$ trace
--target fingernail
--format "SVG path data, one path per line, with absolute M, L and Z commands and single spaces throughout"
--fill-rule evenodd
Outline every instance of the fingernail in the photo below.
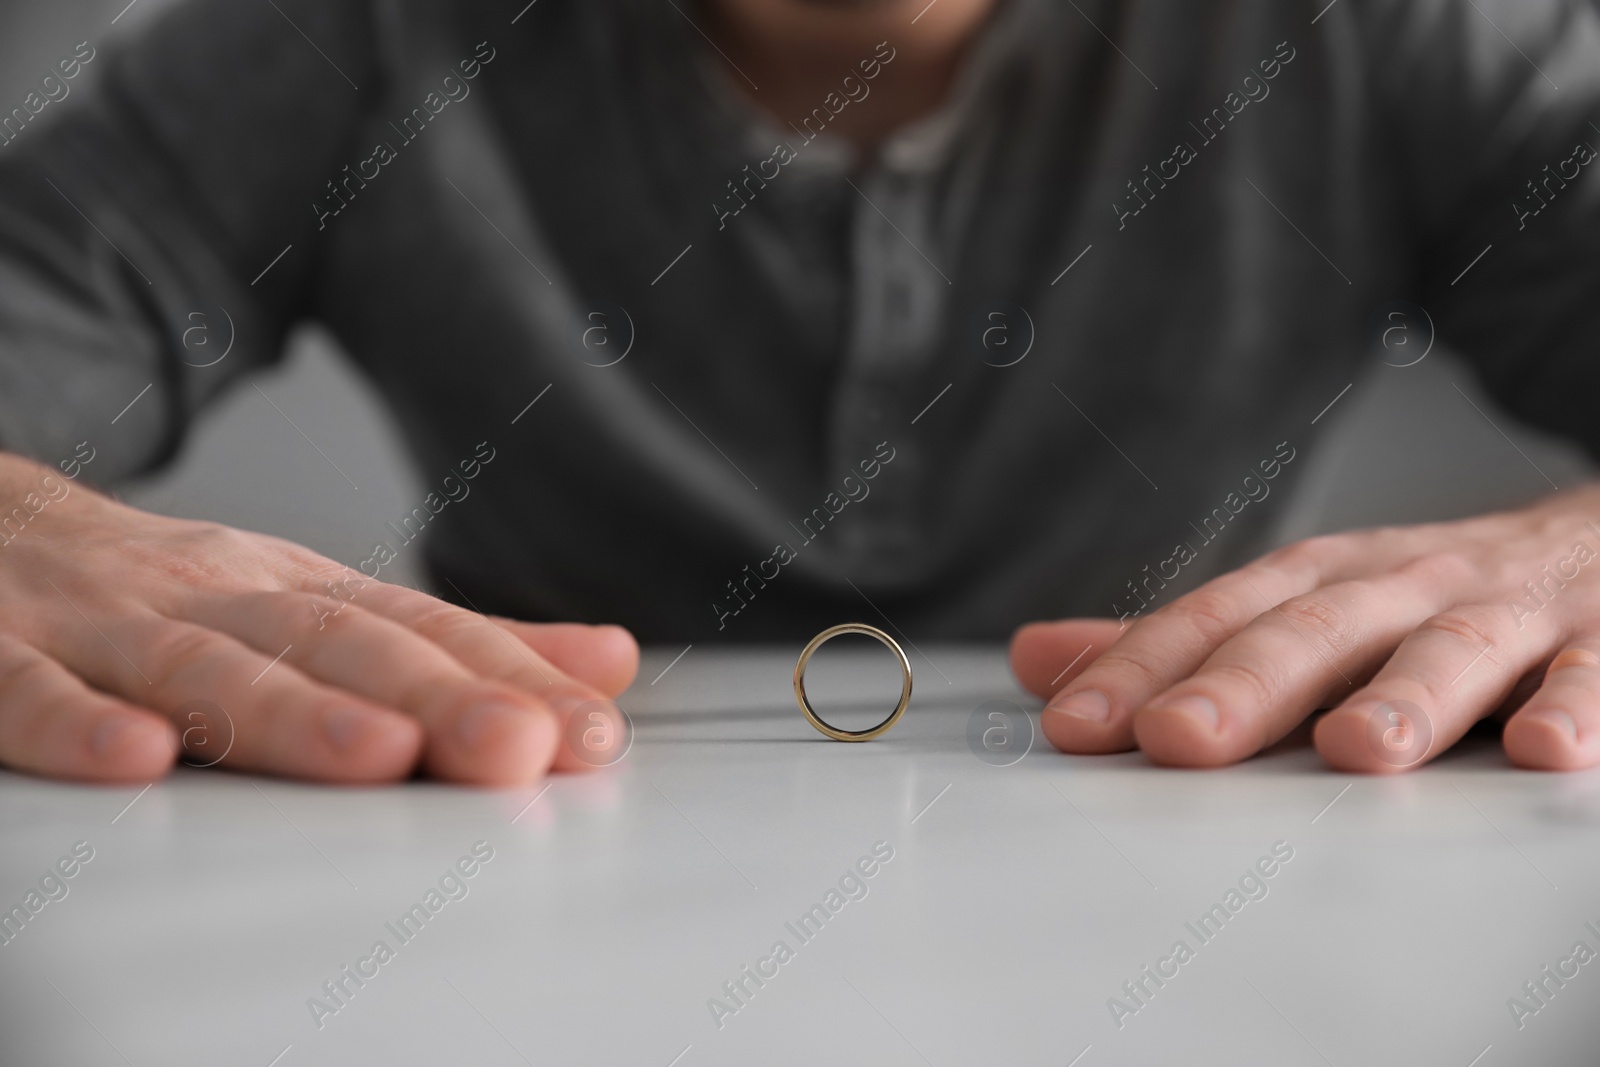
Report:
M 325 717 L 323 724 L 325 735 L 338 748 L 348 748 L 367 728 L 369 723 L 374 723 L 378 716 L 363 709 L 347 707 L 337 709 Z
M 1096 723 L 1106 723 L 1109 719 L 1111 711 L 1109 701 L 1105 694 L 1097 690 L 1089 689 L 1054 698 L 1045 709 Z
M 1197 695 L 1186 695 L 1159 704 L 1155 708 L 1165 711 L 1174 711 L 1192 718 L 1199 725 L 1210 731 L 1215 731 L 1219 728 L 1220 720 L 1218 709 L 1214 702 L 1205 697 Z
M 508 728 L 528 714 L 521 706 L 504 701 L 491 700 L 472 706 L 457 723 L 457 735 L 462 744 L 469 748 L 479 747 L 489 737 Z
M 1576 722 L 1568 712 L 1558 709 L 1542 709 L 1528 712 L 1525 717 L 1529 719 L 1547 723 L 1566 733 L 1575 742 L 1579 736 Z

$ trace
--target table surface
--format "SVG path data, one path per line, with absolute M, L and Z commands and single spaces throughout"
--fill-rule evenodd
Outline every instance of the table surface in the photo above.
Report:
M 0 775 L 0 908 L 22 905 L 44 878 L 52 895 L 0 952 L 0 1065 L 27 1065 L 594 1064 L 1001 1064 L 1568 1065 L 1600 1062 L 1600 966 L 1576 963 L 1575 943 L 1599 950 L 1600 828 L 1600 774 L 1542 775 L 1511 770 L 1491 737 L 1476 738 L 1417 773 L 1358 779 L 1325 770 L 1302 736 L 1240 767 L 1203 773 L 1155 769 L 1137 755 L 1071 759 L 1042 741 L 1009 766 L 967 739 L 987 700 L 1010 700 L 1038 718 L 995 648 L 929 647 L 911 652 L 918 687 L 907 715 L 887 736 L 865 745 L 830 742 L 803 722 L 791 695 L 794 650 L 652 649 L 623 706 L 634 719 L 634 745 L 616 766 L 515 792 L 481 792 L 419 782 L 388 789 L 334 789 L 186 768 L 142 793 Z M 882 653 L 825 649 L 816 662 L 818 707 L 868 706 L 898 684 Z M 1536 1002 L 1523 988 L 1548 966 L 1578 971 Z M 94 854 L 66 880 L 43 877 L 75 847 Z M 447 873 L 474 849 L 493 857 L 452 880 Z M 847 877 L 875 849 L 892 858 Z M 1228 921 L 1197 929 L 1216 904 Z M 428 919 L 396 927 L 415 904 Z

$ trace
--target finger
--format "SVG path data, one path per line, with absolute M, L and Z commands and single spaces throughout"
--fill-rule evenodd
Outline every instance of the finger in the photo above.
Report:
M 519 643 L 537 653 L 540 663 L 548 662 L 560 672 L 609 696 L 619 695 L 631 685 L 638 671 L 640 648 L 630 632 L 621 626 L 566 623 L 532 623 L 501 616 L 484 616 L 517 639 L 509 646 L 515 650 Z M 354 603 L 364 589 L 380 595 L 363 597 L 365 607 L 398 620 L 408 612 L 375 607 L 374 602 L 397 605 L 409 602 L 414 610 L 433 611 L 449 607 L 445 602 L 408 587 L 376 582 L 346 569 L 330 575 L 325 571 L 311 571 L 299 585 L 306 592 L 325 594 Z
M 558 728 L 555 716 L 541 701 L 503 682 L 478 675 L 443 648 L 409 628 L 351 603 L 307 593 L 272 592 L 194 600 L 185 610 L 188 620 L 229 634 L 266 656 L 281 656 L 283 664 L 312 679 L 413 717 L 427 731 L 422 763 L 428 773 L 447 780 L 485 785 L 514 785 L 536 780 L 549 769 L 556 753 Z
M 1592 634 L 1569 643 L 1552 661 L 1540 687 L 1508 721 L 1503 734 L 1503 744 L 1510 759 L 1519 766 L 1540 770 L 1578 770 L 1600 765 L 1600 634 Z
M 1521 677 L 1505 698 L 1489 717 L 1491 721 L 1504 726 L 1517 710 L 1523 707 L 1540 687 L 1554 655 L 1547 655 L 1546 660 Z
M 1316 588 L 1321 576 L 1321 566 L 1309 554 L 1296 557 L 1265 558 L 1243 569 L 1223 575 L 1132 624 L 1113 646 L 1051 700 L 1041 716 L 1041 727 L 1051 742 L 1064 751 L 1082 753 L 1122 751 L 1134 747 L 1133 712 L 1159 693 L 1192 674 L 1216 648 L 1274 605 Z
M 501 681 L 534 696 L 559 717 L 562 740 L 553 763 L 556 770 L 581 770 L 603 765 L 611 745 L 627 744 L 626 721 L 612 700 L 598 688 L 574 678 L 483 615 L 404 587 L 372 582 L 355 595 L 360 607 L 404 626 L 438 645 L 467 667 L 486 678 Z M 572 713 L 582 707 L 586 719 L 592 714 L 601 715 L 612 729 L 596 734 L 610 739 L 602 750 L 575 751 L 567 730 Z
M 1504 702 L 1525 673 L 1538 667 L 1560 636 L 1551 612 L 1520 621 L 1505 603 L 1460 606 L 1430 617 L 1405 639 L 1371 682 L 1317 722 L 1314 735 L 1318 750 L 1329 764 L 1341 770 L 1369 773 L 1390 773 L 1416 766 L 1449 748 L 1475 723 Z M 1391 734 L 1383 725 L 1391 722 L 1399 732 L 1393 746 L 1378 742 Z
M 1454 600 L 1454 592 L 1430 570 L 1411 567 L 1383 580 L 1364 579 L 1334 584 L 1291 599 L 1261 615 L 1210 655 L 1192 677 L 1161 693 L 1135 712 L 1133 726 L 1140 748 L 1156 763 L 1177 766 L 1218 766 L 1237 762 L 1280 740 L 1318 708 L 1337 703 L 1373 675 L 1416 627 Z
M 52 636 L 46 650 L 91 685 L 181 722 L 197 701 L 208 701 L 221 710 L 224 722 L 208 725 L 207 732 L 230 735 L 207 740 L 223 747 L 225 755 L 216 761 L 226 767 L 335 782 L 387 782 L 409 775 L 421 751 L 422 731 L 415 721 L 398 712 L 321 683 L 215 629 L 151 614 L 105 621 L 97 626 L 66 626 Z
M 60 664 L 22 642 L 0 636 L 0 764 L 22 771 L 83 781 L 120 782 L 147 781 L 164 776 L 171 767 L 179 746 L 173 725 L 156 714 L 90 688 Z
M 493 622 L 505 629 L 562 672 L 612 697 L 618 696 L 632 684 L 639 666 L 640 652 L 637 642 L 629 631 L 620 626 L 558 623 L 530 623 L 498 616 L 490 616 Z
M 1120 638 L 1127 627 L 1112 620 L 1079 618 L 1028 623 L 1017 629 L 1010 642 L 1010 665 L 1018 681 L 1029 691 L 1047 699 L 1073 680 Z

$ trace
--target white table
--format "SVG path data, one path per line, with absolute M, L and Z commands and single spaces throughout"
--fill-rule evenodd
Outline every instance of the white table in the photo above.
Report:
M 328 789 L 186 768 L 142 794 L 0 775 L 0 906 L 14 905 L 79 840 L 95 853 L 0 953 L 0 1061 L 5 1067 L 372 1064 L 905 1064 L 1005 1064 L 1563 1065 L 1600 1063 L 1600 962 L 1582 966 L 1519 1031 L 1506 1002 L 1583 940 L 1600 951 L 1600 865 L 1600 774 L 1542 775 L 1512 771 L 1488 738 L 1411 775 L 1379 780 L 1329 773 L 1302 740 L 1232 770 L 1196 774 L 1152 768 L 1137 755 L 1067 759 L 1043 743 L 1011 767 L 982 763 L 965 741 L 969 713 L 990 697 L 1022 702 L 998 650 L 931 647 L 912 653 L 918 689 L 907 717 L 884 739 L 854 746 L 825 740 L 800 718 L 789 691 L 794 649 L 733 652 L 694 648 L 651 685 L 680 649 L 653 649 L 624 705 L 636 719 L 635 746 L 617 766 L 586 776 L 558 776 L 545 792 L 484 793 L 426 783 L 374 790 Z M 894 689 L 883 652 L 818 658 L 818 701 Z M 1188 929 L 1280 840 L 1294 853 L 1205 945 Z M 894 852 L 807 943 L 787 929 L 881 840 Z M 405 944 L 388 928 L 481 840 L 494 852 Z M 1177 971 L 1118 1029 L 1107 1003 L 1147 965 Z M 706 1003 L 747 966 L 776 970 L 719 1029 Z M 372 973 L 319 1028 L 307 1003 L 347 964 Z M 1193 958 L 1159 964 L 1181 938 Z M 393 958 L 360 965 L 381 938 Z M 793 958 L 759 963 L 782 938 Z

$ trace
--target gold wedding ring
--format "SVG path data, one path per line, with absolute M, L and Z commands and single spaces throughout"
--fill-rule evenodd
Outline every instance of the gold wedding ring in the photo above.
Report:
M 797 702 L 806 718 L 818 731 L 835 740 L 853 742 L 867 741 L 885 733 L 895 725 L 908 706 L 912 691 L 912 675 L 909 662 L 901 646 L 888 634 L 882 630 L 864 623 L 853 622 L 833 626 L 816 635 L 805 647 L 800 656 L 794 672 L 794 690 Z M 820 718 L 810 704 L 804 686 L 805 671 L 814 653 L 828 640 L 846 633 L 863 634 L 877 639 L 893 652 L 901 668 L 903 679 L 902 692 L 898 703 L 886 719 L 869 729 L 857 731 L 842 730 L 832 726 Z

